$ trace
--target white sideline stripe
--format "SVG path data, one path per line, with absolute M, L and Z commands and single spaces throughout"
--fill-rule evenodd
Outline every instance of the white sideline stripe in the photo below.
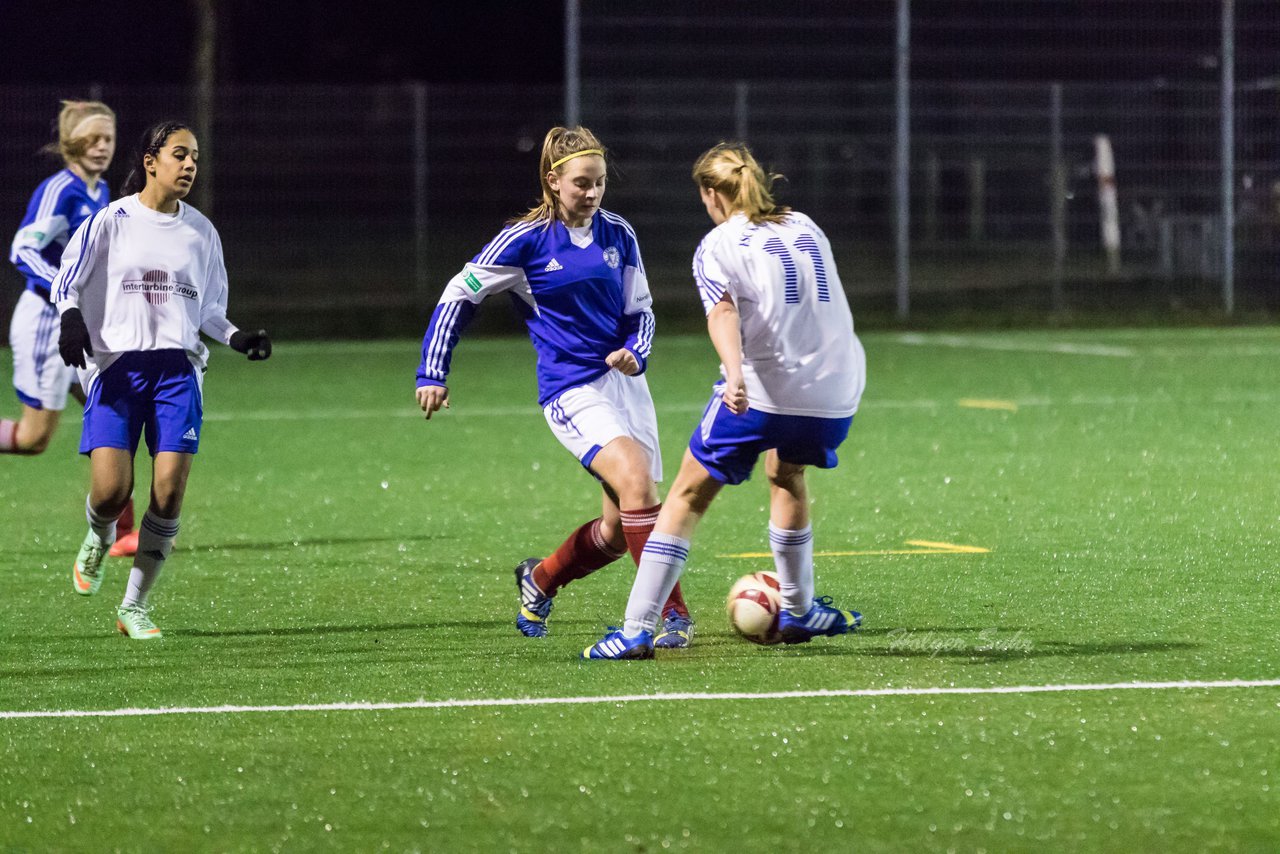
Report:
M 904 333 L 895 338 L 898 343 L 916 346 L 934 346 L 954 348 L 1041 353 L 1127 358 L 1133 358 L 1138 352 L 1128 347 L 1090 344 L 1018 342 L 1019 341 L 949 335 L 926 335 L 914 333 Z
M 340 703 L 250 706 L 244 705 L 76 710 L 0 711 L 0 719 L 45 718 L 91 718 L 292 712 L 368 711 L 609 704 L 644 702 L 846 698 L 871 697 L 973 695 L 1004 695 L 1145 690 L 1149 691 L 1236 688 L 1280 688 L 1280 679 L 1261 680 L 1176 681 L 974 687 L 940 687 L 861 689 L 830 689 L 756 693 L 746 692 L 711 693 L 665 693 L 601 696 L 427 700 L 392 702 L 350 702 Z

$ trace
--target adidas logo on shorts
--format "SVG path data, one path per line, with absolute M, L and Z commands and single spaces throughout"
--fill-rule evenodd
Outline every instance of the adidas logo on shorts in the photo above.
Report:
M 553 257 L 548 265 L 544 268 L 544 272 L 552 272 L 562 270 L 563 266 Z
M 194 427 L 189 428 L 183 436 L 183 440 L 189 440 L 194 441 L 198 439 L 198 437 Z

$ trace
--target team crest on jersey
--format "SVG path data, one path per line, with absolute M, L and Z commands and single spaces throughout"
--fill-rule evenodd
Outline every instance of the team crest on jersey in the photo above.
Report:
M 611 246 L 603 250 L 603 259 L 608 266 L 613 269 L 617 269 L 620 264 L 620 251 L 615 247 Z
M 169 297 L 169 275 L 166 271 L 158 270 L 149 270 L 143 274 L 142 279 L 144 286 L 144 295 L 147 301 L 154 306 L 166 303 Z

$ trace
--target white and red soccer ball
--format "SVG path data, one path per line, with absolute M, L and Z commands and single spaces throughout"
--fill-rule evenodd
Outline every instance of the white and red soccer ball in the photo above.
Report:
M 761 644 L 774 644 L 779 642 L 778 621 L 781 605 L 780 585 L 776 573 L 769 571 L 761 571 L 742 576 L 732 586 L 727 598 L 727 610 L 730 622 L 734 629 L 747 640 Z

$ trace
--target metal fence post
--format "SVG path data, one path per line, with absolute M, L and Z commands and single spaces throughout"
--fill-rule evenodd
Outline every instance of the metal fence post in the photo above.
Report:
M 1235 91 L 1234 68 L 1235 51 L 1234 38 L 1234 22 L 1235 0 L 1223 0 L 1222 14 L 1221 103 L 1221 175 L 1222 197 L 1222 295 L 1224 312 L 1229 315 L 1233 314 L 1235 301 L 1234 284 L 1235 250 L 1234 170 L 1234 124 L 1235 116 L 1234 101 Z
M 1066 210 L 1067 190 L 1066 168 L 1063 157 L 1062 102 L 1062 83 L 1053 83 L 1050 87 L 1050 207 L 1052 262 L 1051 287 L 1051 305 L 1054 312 L 1064 310 L 1063 283 L 1067 243 L 1066 222 Z
M 909 103 L 910 15 L 909 0 L 898 0 L 896 28 L 896 120 L 894 178 L 896 265 L 896 299 L 898 320 L 905 320 L 909 314 L 909 191 L 910 107 Z
M 747 81 L 740 80 L 735 83 L 734 119 L 735 127 L 735 138 L 739 141 L 745 143 L 747 138 L 748 128 L 748 102 L 749 86 Z
M 971 242 L 977 243 L 983 240 L 985 232 L 986 163 L 985 159 L 979 155 L 970 156 L 968 165 L 969 195 L 968 234 Z
M 427 128 L 427 84 L 420 82 L 410 83 L 413 105 L 413 127 L 414 189 L 413 193 L 414 213 L 414 278 L 415 296 L 419 307 L 425 310 L 429 304 L 429 291 L 430 287 L 427 258 L 428 220 L 427 193 L 428 163 Z
M 579 0 L 565 0 L 564 97 L 565 124 L 571 128 L 580 124 L 580 16 Z

